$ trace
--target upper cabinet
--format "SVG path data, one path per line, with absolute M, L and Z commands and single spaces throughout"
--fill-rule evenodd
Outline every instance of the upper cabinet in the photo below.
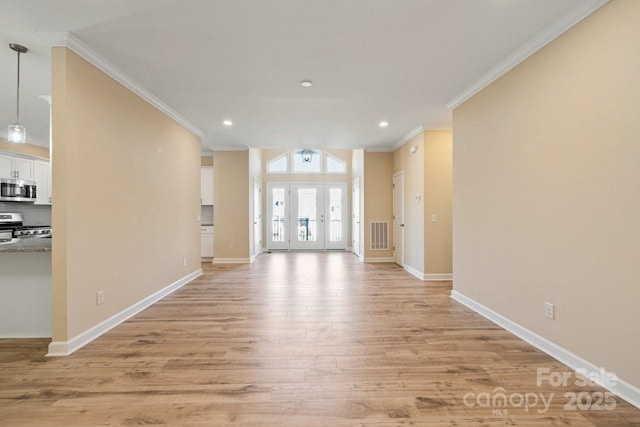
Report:
M 0 154 L 0 178 L 18 179 L 32 181 L 34 180 L 34 160 L 7 154 Z
M 213 166 L 201 166 L 201 205 L 213 205 L 214 196 L 213 185 Z
M 51 169 L 49 161 L 35 160 L 34 165 L 34 176 L 37 187 L 36 198 L 35 204 L 42 205 L 50 205 L 52 201 L 51 192 L 52 194 L 51 185 Z

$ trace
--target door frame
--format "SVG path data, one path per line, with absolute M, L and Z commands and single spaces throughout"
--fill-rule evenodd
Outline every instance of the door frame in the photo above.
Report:
M 348 182 L 266 182 L 267 193 L 265 194 L 266 214 L 264 217 L 264 226 L 266 239 L 265 246 L 267 250 L 346 250 L 349 246 L 350 224 L 349 220 L 350 216 L 349 195 L 347 194 L 348 186 Z M 293 243 L 293 237 L 291 233 L 293 225 L 291 221 L 293 213 L 292 208 L 294 201 L 291 191 L 294 186 L 322 186 L 322 219 L 325 221 L 323 225 L 328 225 L 329 214 L 327 205 L 328 203 L 329 189 L 338 187 L 342 189 L 342 231 L 343 241 L 338 244 L 328 244 L 329 240 L 330 226 L 325 226 L 322 234 L 323 244 L 321 248 L 306 247 L 296 247 Z M 272 242 L 273 224 L 273 201 L 272 196 L 274 188 L 281 188 L 285 189 L 285 213 L 284 242 Z
M 262 237 L 262 187 L 261 180 L 254 176 L 253 189 L 253 227 L 252 231 L 253 235 L 253 246 L 254 258 L 261 254 L 263 250 Z
M 360 233 L 361 212 L 360 205 L 360 193 L 361 191 L 360 178 L 358 177 L 352 181 L 352 199 L 351 222 L 352 251 L 356 256 L 360 257 L 361 251 L 361 245 L 362 233 Z M 358 215 L 356 218 L 356 209 L 357 208 Z
M 405 209 L 404 205 L 405 200 L 404 183 L 404 170 L 393 174 L 392 185 L 393 191 L 392 195 L 393 232 L 393 256 L 394 262 L 404 267 L 406 243 L 406 235 L 404 223 L 405 218 Z M 396 186 L 396 182 L 399 177 L 401 185 Z M 399 195 L 401 200 L 397 201 L 397 195 Z M 400 251 L 396 248 L 400 245 Z

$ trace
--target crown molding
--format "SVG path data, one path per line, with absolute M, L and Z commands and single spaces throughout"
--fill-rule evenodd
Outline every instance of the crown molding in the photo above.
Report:
M 608 2 L 610 0 L 588 0 L 581 2 L 542 31 L 520 48 L 508 56 L 488 72 L 473 83 L 448 103 L 447 107 L 450 111 L 456 108 L 509 71 L 576 24 Z
M 146 101 L 157 109 L 200 138 L 204 137 L 204 132 L 155 96 L 150 92 L 83 42 L 72 33 L 50 33 L 55 37 L 54 42 L 54 46 L 58 46 L 67 47 L 125 87 Z
M 407 142 L 414 138 L 418 135 L 424 131 L 424 129 L 422 125 L 420 125 L 407 134 L 402 138 L 396 142 L 391 146 L 393 152 L 399 148 Z

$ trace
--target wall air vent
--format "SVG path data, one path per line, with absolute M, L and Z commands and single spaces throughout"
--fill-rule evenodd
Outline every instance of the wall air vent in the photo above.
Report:
M 370 223 L 371 243 L 370 250 L 389 250 L 389 223 L 385 221 L 375 221 Z

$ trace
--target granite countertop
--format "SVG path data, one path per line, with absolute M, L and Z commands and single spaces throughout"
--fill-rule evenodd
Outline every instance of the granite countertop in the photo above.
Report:
M 0 243 L 0 253 L 5 252 L 51 252 L 52 242 L 52 238 L 29 238 L 25 239 L 14 239 L 10 242 L 4 243 Z

